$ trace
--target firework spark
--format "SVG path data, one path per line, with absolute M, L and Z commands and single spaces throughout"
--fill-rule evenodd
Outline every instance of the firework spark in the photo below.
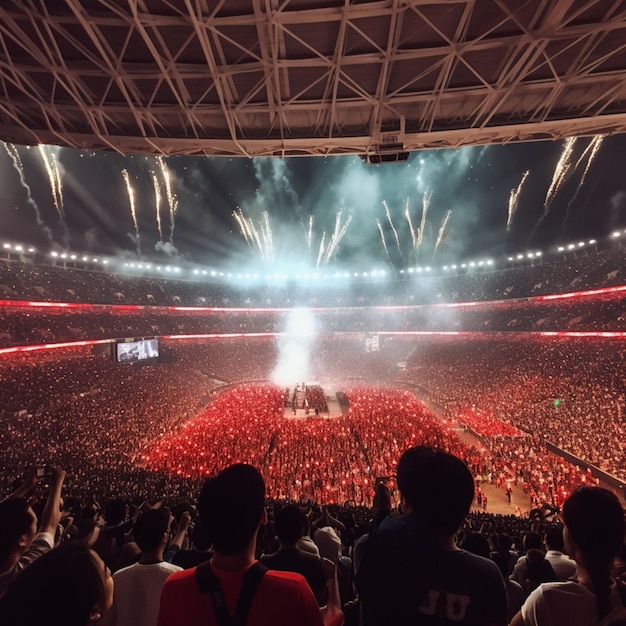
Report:
M 137 252 L 138 256 L 141 256 L 139 227 L 136 214 L 135 201 L 135 195 L 134 190 L 130 181 L 130 178 L 127 170 L 125 168 L 122 172 L 125 182 L 129 199 L 130 210 L 134 226 L 135 234 L 135 239 L 137 248 Z
M 585 157 L 589 157 L 579 183 L 573 195 L 566 208 L 566 215 L 562 227 L 563 231 L 570 220 L 572 207 L 586 179 L 587 174 L 601 146 L 604 139 L 604 135 L 598 135 L 593 137 L 581 155 L 575 166 L 577 168 L 583 161 Z
M 383 199 L 382 203 L 385 209 L 387 219 L 394 235 L 396 243 L 397 249 L 401 252 L 400 244 L 398 234 L 393 222 L 389 208 L 385 201 Z
M 157 161 L 160 167 L 166 190 L 166 196 L 169 208 L 170 226 L 170 235 L 169 239 L 171 243 L 173 243 L 173 239 L 175 227 L 175 219 L 178 209 L 178 199 L 175 193 L 172 189 L 171 173 L 164 161 L 162 156 L 157 157 Z
M 526 180 L 529 175 L 529 169 L 523 175 L 519 184 L 517 188 L 511 190 L 509 200 L 508 206 L 507 231 L 509 231 L 511 226 L 514 215 L 518 205 L 520 195 L 524 184 Z
M 163 242 L 162 226 L 161 222 L 160 207 L 162 198 L 160 185 L 157 176 L 152 172 L 152 178 L 154 187 L 155 197 L 155 204 L 156 220 L 159 236 L 159 240 Z
M 449 219 L 452 211 L 448 210 L 443 220 L 440 228 L 438 234 L 434 248 L 433 253 L 433 259 L 438 248 L 444 239 L 444 234 Z
M 341 210 L 336 213 L 335 228 L 324 257 L 324 264 L 327 265 L 335 253 L 340 242 L 345 235 L 352 220 L 352 215 L 349 216 L 342 226 L 341 221 L 342 212 Z
M 320 267 L 321 264 L 324 257 L 325 247 L 326 232 L 325 231 L 322 233 L 322 237 L 320 243 L 317 259 L 316 266 Z
M 417 247 L 417 239 L 416 232 L 413 225 L 409 209 L 409 199 L 407 196 L 405 211 L 405 216 L 408 223 L 411 236 L 413 250 Z
M 586 153 L 590 148 L 590 153 L 589 158 L 586 165 L 580 182 L 576 190 L 575 196 L 584 183 L 588 172 L 592 163 L 594 160 L 601 146 L 604 139 L 604 135 L 598 135 L 593 138 L 585 151 Z
M 576 138 L 568 138 L 565 143 L 564 147 L 554 172 L 553 177 L 544 202 L 545 211 L 544 215 L 548 214 L 550 210 L 550 206 L 553 200 L 560 188 L 567 178 L 570 171 L 573 170 L 570 160 L 576 142 Z
M 16 170 L 18 173 L 21 185 L 26 190 L 28 203 L 33 207 L 37 223 L 42 229 L 45 232 L 50 243 L 53 241 L 51 229 L 46 225 L 41 216 L 39 208 L 32 195 L 31 189 L 26 180 L 22 161 L 16 146 L 10 143 L 2 142 L 4 147 L 12 161 Z
M 421 247 L 424 235 L 425 228 L 426 222 L 426 218 L 430 202 L 432 195 L 432 191 L 427 189 L 423 197 L 423 206 L 421 220 L 419 229 L 417 235 L 417 247 Z
M 386 242 L 384 234 L 380 220 L 376 219 L 377 226 L 381 237 L 382 244 L 388 259 L 389 259 L 389 253 Z
M 40 154 L 49 178 L 50 186 L 54 205 L 59 215 L 61 222 L 65 225 L 65 219 L 62 186 L 62 182 L 58 164 L 52 152 L 49 152 L 47 146 L 40 144 L 39 147 Z

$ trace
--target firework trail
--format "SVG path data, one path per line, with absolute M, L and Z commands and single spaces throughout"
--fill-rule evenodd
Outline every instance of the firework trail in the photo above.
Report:
M 161 156 L 157 157 L 157 158 L 162 174 L 166 189 L 166 196 L 169 208 L 170 226 L 170 238 L 169 236 L 170 243 L 173 243 L 173 239 L 175 226 L 175 218 L 178 208 L 178 200 L 176 195 L 172 190 L 171 173 Z
M 414 228 L 409 210 L 409 199 L 407 196 L 405 211 L 405 216 L 408 223 L 411 236 L 412 244 L 413 249 L 415 249 L 417 245 L 417 240 L 416 233 Z
M 39 147 L 40 154 L 49 178 L 53 202 L 59 216 L 60 221 L 65 231 L 65 237 L 66 245 L 69 238 L 69 232 L 65 221 L 64 202 L 62 186 L 62 180 L 57 160 L 52 152 L 49 152 L 45 145 L 41 144 L 37 147 Z
M 335 228 L 324 257 L 324 264 L 328 264 L 336 251 L 337 247 L 342 239 L 345 235 L 352 219 L 351 214 L 342 226 L 341 221 L 342 212 L 340 209 L 336 214 Z
M 568 138 L 565 142 L 562 152 L 554 171 L 551 183 L 548 189 L 544 203 L 544 212 L 535 225 L 528 238 L 527 245 L 531 245 L 532 240 L 539 227 L 544 220 L 550 213 L 551 204 L 560 188 L 573 170 L 570 159 L 577 138 Z
M 318 255 L 316 265 L 316 267 L 320 267 L 321 263 L 323 259 L 325 250 L 325 245 L 326 233 L 325 230 L 322 234 L 322 238 L 320 243 Z
M 433 258 L 444 238 L 444 233 L 449 219 L 451 215 L 451 210 L 448 210 L 443 220 L 440 228 L 438 234 L 433 252 Z
M 529 169 L 523 175 L 519 184 L 517 188 L 511 190 L 509 199 L 508 210 L 508 215 L 506 228 L 508 233 L 510 229 L 514 215 L 518 205 L 519 199 L 520 194 L 524 184 L 529 174 Z
M 155 201 L 156 221 L 159 235 L 159 239 L 162 243 L 163 239 L 162 228 L 160 212 L 161 198 L 162 200 L 160 185 L 157 176 L 152 172 L 152 178 L 154 187 L 155 195 Z
M 426 218 L 429 206 L 430 200 L 432 196 L 432 191 L 427 189 L 423 197 L 423 207 L 420 226 L 417 235 L 417 247 L 421 247 L 425 230 Z
M 232 215 L 238 223 L 240 230 L 246 241 L 246 242 L 250 248 L 252 245 L 252 239 L 248 226 L 247 221 L 241 209 L 237 211 L 233 211 Z
M 309 250 L 311 250 L 312 244 L 313 224 L 314 220 L 314 216 L 310 214 L 309 218 L 309 222 L 308 229 L 306 236 L 307 245 Z
M 385 239 L 384 234 L 380 220 L 376 219 L 377 226 L 380 234 L 382 243 L 387 257 L 389 260 L 389 254 Z
M 141 256 L 140 241 L 140 236 L 138 223 L 136 214 L 135 203 L 135 197 L 133 188 L 131 184 L 129 175 L 127 170 L 125 168 L 122 172 L 125 182 L 129 199 L 130 210 L 134 226 L 138 256 Z
M 592 163 L 594 160 L 601 146 L 605 136 L 599 135 L 593 138 L 585 151 L 585 153 L 591 149 L 589 158 L 579 184 L 576 190 L 575 196 L 584 183 L 588 172 Z
M 3 146 L 11 159 L 18 173 L 21 185 L 27 191 L 27 200 L 34 210 L 37 223 L 42 229 L 45 232 L 50 243 L 53 241 L 51 229 L 46 225 L 41 216 L 39 208 L 32 195 L 31 187 L 26 183 L 23 165 L 17 148 L 12 144 L 2 141 Z
M 261 225 L 261 230 L 263 237 L 265 256 L 266 261 L 273 262 L 274 260 L 274 255 L 273 236 L 269 218 L 269 215 L 267 211 L 263 211 L 263 222 Z
M 553 177 L 544 202 L 545 211 L 544 216 L 549 213 L 550 206 L 556 194 L 567 178 L 572 166 L 570 159 L 576 142 L 576 138 L 568 138 L 565 142 L 564 147 L 554 172 Z
M 393 232 L 398 250 L 401 254 L 400 244 L 398 234 L 392 220 L 390 212 L 388 207 L 385 201 L 383 199 L 382 203 L 385 209 L 386 215 L 387 218 Z
M 590 142 L 581 155 L 575 166 L 576 169 L 582 162 L 584 158 L 588 155 L 588 159 L 580 181 L 575 191 L 573 196 L 568 204 L 562 230 L 564 230 L 570 219 L 571 215 L 571 209 L 585 181 L 586 177 L 591 165 L 595 158 L 601 146 L 604 139 L 604 135 L 596 135 Z

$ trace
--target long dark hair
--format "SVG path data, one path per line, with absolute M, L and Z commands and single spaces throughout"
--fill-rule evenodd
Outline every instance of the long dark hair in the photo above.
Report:
M 598 615 L 601 619 L 611 611 L 610 598 L 611 570 L 614 559 L 624 542 L 625 525 L 624 512 L 616 496 L 605 489 L 593 487 L 583 487 L 576 490 L 563 505 L 563 520 L 571 537 L 582 554 L 581 564 L 589 574 L 597 600 Z
M 98 571 L 96 562 L 89 548 L 82 544 L 72 542 L 54 549 L 40 557 L 18 575 L 0 599 L 0 623 L 4 626 L 40 626 L 44 623 L 48 626 L 84 626 L 89 622 L 90 616 L 96 605 L 104 596 L 104 587 L 102 573 Z

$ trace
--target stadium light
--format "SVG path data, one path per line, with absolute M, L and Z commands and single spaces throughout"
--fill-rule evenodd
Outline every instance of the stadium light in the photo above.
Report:
M 50 256 L 54 257 L 54 258 L 58 257 L 58 253 L 56 251 L 52 251 L 50 254 Z
M 574 244 L 570 244 L 567 246 L 568 250 L 571 250 L 575 248 L 575 245 Z
M 19 245 L 15 245 L 14 249 L 19 252 L 23 250 L 23 247 L 22 246 L 18 244 Z
M 83 256 L 82 259 L 85 263 L 86 262 L 88 261 L 88 257 L 87 256 Z
M 558 249 L 559 252 L 561 252 L 565 251 L 565 248 L 563 246 L 559 246 Z
M 3 246 L 4 249 L 9 249 L 11 248 L 11 244 L 7 243 L 4 243 Z
M 28 250 L 29 253 L 33 253 L 37 250 L 33 247 L 29 247 Z

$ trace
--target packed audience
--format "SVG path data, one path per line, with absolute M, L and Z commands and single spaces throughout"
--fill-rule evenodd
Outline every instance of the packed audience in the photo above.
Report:
M 595 253 L 569 254 L 569 258 L 554 257 L 532 265 L 520 265 L 494 271 L 481 268 L 461 268 L 436 275 L 429 271 L 390 275 L 374 283 L 370 278 L 359 280 L 353 276 L 349 282 L 317 281 L 248 285 L 202 275 L 193 280 L 182 280 L 172 274 L 161 277 L 146 276 L 136 269 L 123 273 L 112 273 L 112 264 L 98 270 L 83 263 L 57 261 L 57 265 L 34 263 L 32 259 L 9 256 L 0 258 L 0 299 L 101 304 L 119 304 L 169 306 L 261 307 L 355 307 L 385 305 L 408 305 L 487 301 L 528 297 L 606 287 L 624 284 L 623 251 L 618 243 L 616 248 Z

